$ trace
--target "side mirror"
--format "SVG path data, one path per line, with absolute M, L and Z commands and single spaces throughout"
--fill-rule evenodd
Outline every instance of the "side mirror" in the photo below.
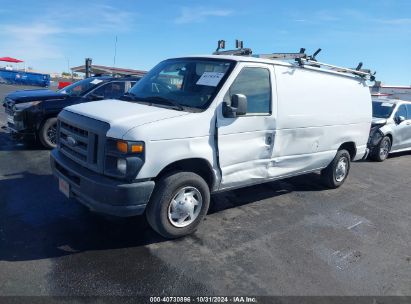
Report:
M 89 99 L 96 101 L 97 100 L 101 100 L 105 99 L 103 95 L 93 94 L 93 93 L 89 95 Z
M 397 123 L 400 124 L 405 121 L 405 117 L 403 116 L 398 116 L 397 119 Z
M 224 101 L 223 107 L 223 111 L 224 117 L 234 118 L 238 116 L 245 115 L 247 112 L 247 98 L 245 95 L 241 94 L 234 94 L 231 98 L 231 105 L 229 105 L 225 102 Z

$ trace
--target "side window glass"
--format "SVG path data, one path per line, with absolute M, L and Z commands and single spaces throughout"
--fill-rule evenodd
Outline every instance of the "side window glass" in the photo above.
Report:
M 271 87 L 269 70 L 264 68 L 245 67 L 247 68 L 243 68 L 231 86 L 224 99 L 227 103 L 231 100 L 231 96 L 235 94 L 244 94 L 247 98 L 247 113 L 256 113 L 269 114 L 271 111 Z
M 94 91 L 93 92 L 94 95 L 103 96 L 105 100 L 106 99 L 115 99 L 121 97 L 125 92 L 125 82 L 112 82 L 105 84 L 98 88 Z
M 411 120 L 411 104 L 407 104 L 406 106 L 407 110 L 407 115 L 406 119 L 409 120 Z
M 401 116 L 403 116 L 406 120 L 407 118 L 407 113 L 406 104 L 405 106 L 404 104 L 400 106 L 397 111 L 395 117 L 398 118 Z

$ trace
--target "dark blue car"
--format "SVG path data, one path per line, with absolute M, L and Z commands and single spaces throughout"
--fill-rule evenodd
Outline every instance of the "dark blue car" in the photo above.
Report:
M 106 76 L 100 77 L 91 77 L 74 83 L 58 91 L 54 91 L 43 89 L 17 91 L 6 96 L 3 104 L 7 117 L 7 130 L 17 139 L 26 139 L 33 138 L 40 141 L 47 148 L 54 148 L 56 145 L 56 128 L 57 116 L 64 107 L 79 103 L 88 102 L 105 99 L 117 99 L 125 94 L 141 77 L 132 77 L 118 78 Z

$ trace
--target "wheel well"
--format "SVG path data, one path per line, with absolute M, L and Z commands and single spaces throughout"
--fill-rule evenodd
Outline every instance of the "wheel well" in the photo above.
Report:
M 56 118 L 58 114 L 59 113 L 55 114 L 50 114 L 52 113 L 48 114 L 42 117 L 41 120 L 38 121 L 36 125 L 36 129 L 39 131 L 40 129 L 46 121 L 47 120 L 50 118 Z
M 393 138 L 392 134 L 388 133 L 390 134 L 384 135 L 390 138 L 391 144 L 391 146 L 393 142 Z
M 205 180 L 211 190 L 213 188 L 215 180 L 212 168 L 208 161 L 204 159 L 198 158 L 194 158 L 192 159 L 186 159 L 174 162 L 168 165 L 159 173 L 155 179 L 158 180 L 163 176 L 173 171 L 186 171 L 195 173 L 202 177 Z
M 355 158 L 356 154 L 357 151 L 356 146 L 354 142 L 346 142 L 341 145 L 338 150 L 340 150 L 344 149 L 348 151 L 350 155 L 352 161 Z

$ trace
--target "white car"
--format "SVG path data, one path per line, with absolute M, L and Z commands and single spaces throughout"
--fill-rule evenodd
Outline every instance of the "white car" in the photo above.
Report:
M 371 96 L 365 80 L 357 74 L 343 73 L 313 65 L 302 65 L 268 59 L 255 58 L 249 56 L 211 55 L 168 59 L 158 64 L 120 100 L 107 100 L 70 106 L 59 114 L 58 147 L 50 153 L 53 172 L 59 179 L 60 190 L 69 197 L 73 197 L 94 211 L 120 216 L 131 216 L 146 213 L 148 221 L 155 230 L 166 238 L 176 238 L 193 232 L 207 213 L 211 193 L 257 184 L 320 170 L 326 185 L 331 188 L 340 187 L 348 177 L 351 161 L 361 159 L 367 154 L 367 144 L 371 123 Z
M 372 101 L 373 107 L 373 115 L 372 126 L 368 145 L 370 150 L 370 159 L 377 161 L 383 161 L 388 157 L 389 153 L 406 151 L 411 150 L 411 102 L 393 99 L 376 99 Z

